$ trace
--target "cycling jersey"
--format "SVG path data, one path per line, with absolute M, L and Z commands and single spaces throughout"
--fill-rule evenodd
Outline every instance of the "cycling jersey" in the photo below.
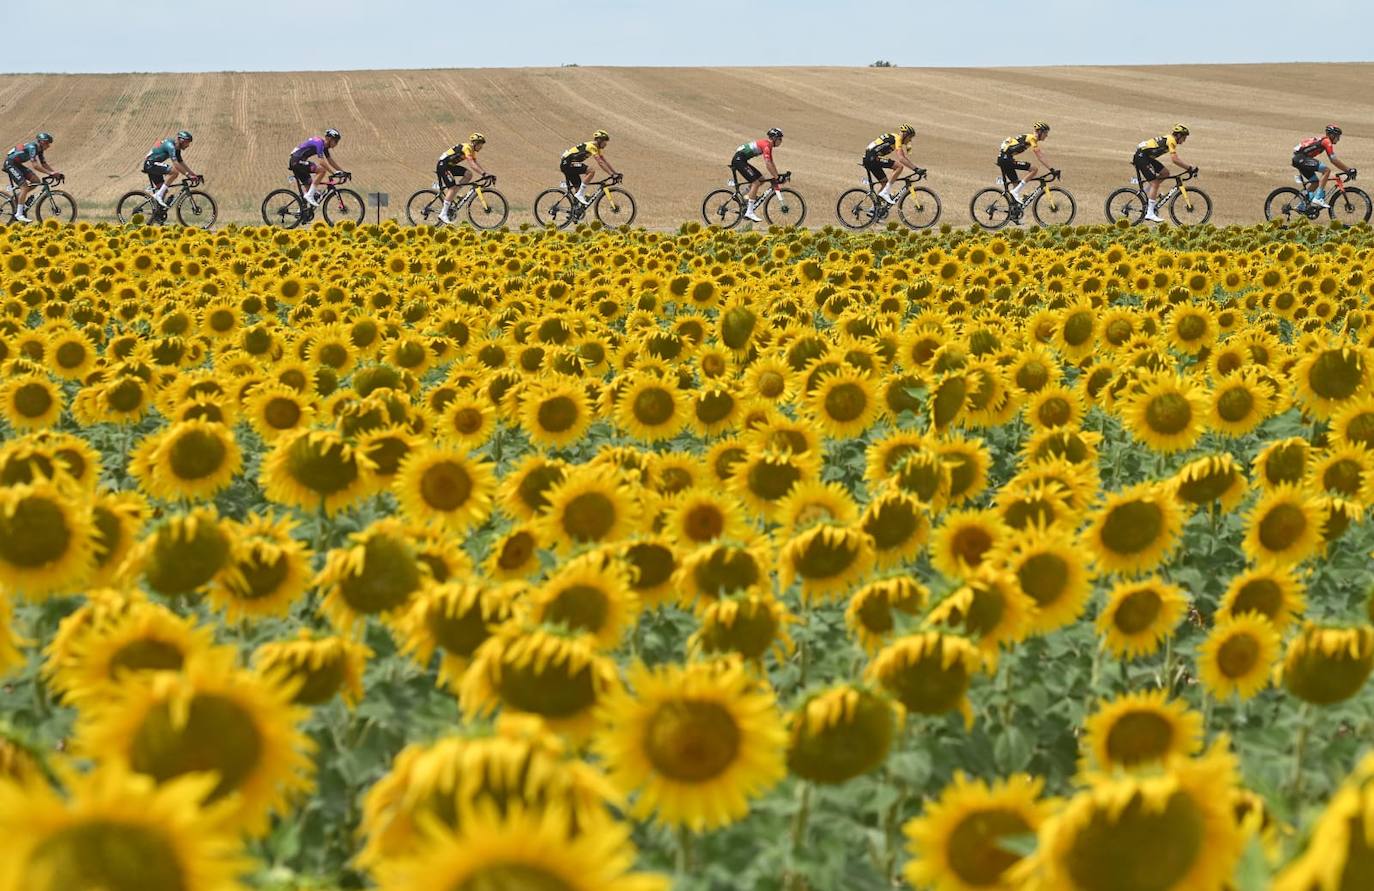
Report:
M 593 142 L 584 142 L 571 147 L 562 154 L 561 158 L 563 162 L 581 162 L 592 156 L 599 156 L 602 150 Z
M 317 155 L 330 158 L 328 147 L 323 137 L 316 136 L 309 139 L 297 146 L 293 151 L 290 158 L 293 165 Z
M 1334 156 L 1334 145 L 1329 137 L 1313 137 L 1302 140 L 1294 149 L 1294 154 L 1314 159 L 1323 152 L 1329 157 Z
M 1038 138 L 1032 133 L 1007 138 L 1001 145 L 1000 150 L 1001 154 L 1009 156 L 1015 156 L 1029 149 L 1035 149 L 1038 145 Z
M 439 165 L 444 166 L 457 165 L 466 160 L 475 160 L 475 151 L 470 143 L 464 143 L 453 146 L 439 156 Z
M 42 150 L 35 141 L 25 144 L 19 144 L 15 146 L 6 154 L 5 166 L 22 165 L 36 159 L 41 163 L 46 164 Z
M 182 161 L 181 151 L 173 138 L 169 137 L 154 146 L 146 156 L 145 162 L 159 163 L 171 160 Z
M 1136 154 L 1148 159 L 1156 159 L 1167 153 L 1171 154 L 1177 152 L 1177 142 L 1175 136 L 1171 134 L 1166 136 L 1159 136 L 1143 141 L 1137 146 Z
M 883 156 L 891 153 L 896 147 L 898 143 L 898 137 L 893 133 L 885 133 L 874 140 L 866 146 L 865 153 Z
M 746 142 L 737 148 L 736 155 L 748 159 L 760 156 L 771 161 L 773 147 L 771 141 L 766 138 Z

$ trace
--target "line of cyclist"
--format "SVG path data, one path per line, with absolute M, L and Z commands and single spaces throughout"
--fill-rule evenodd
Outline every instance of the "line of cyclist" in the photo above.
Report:
M 1189 140 L 1189 127 L 1177 123 L 1170 132 L 1138 143 L 1131 160 L 1139 184 L 1148 193 L 1146 220 L 1161 222 L 1156 205 L 1161 185 L 1169 174 L 1161 158 L 1166 158 L 1183 172 L 1197 172 L 1179 156 L 1179 147 Z M 1004 187 L 1015 200 L 1040 170 L 1054 171 L 1041 146 L 1050 136 L 1051 126 L 1043 120 L 1034 123 L 1030 131 L 1008 138 L 1001 144 L 996 162 Z M 903 124 L 894 131 L 880 135 L 866 146 L 860 162 L 875 182 L 884 184 L 877 195 L 891 205 L 899 199 L 891 191 L 903 171 L 924 174 L 909 154 L 917 130 L 910 124 Z M 773 152 L 783 143 L 783 131 L 774 126 L 761 138 L 748 141 L 737 147 L 728 165 L 739 183 L 748 185 L 745 218 L 762 223 L 756 212 L 763 183 L 780 178 Z M 1305 138 L 1294 147 L 1291 163 L 1304 183 L 1315 206 L 1326 208 L 1325 191 L 1333 172 L 1321 156 L 1347 175 L 1356 172 L 1337 157 L 1335 147 L 1343 135 L 1340 126 L 1329 124 L 1323 136 Z M 314 207 L 319 205 L 321 184 L 332 174 L 347 174 L 330 153 L 342 139 L 338 130 L 331 128 L 302 142 L 289 155 L 288 168 L 299 184 L 303 199 Z M 51 133 L 39 132 L 31 142 L 18 144 L 7 152 L 3 165 L 15 195 L 15 221 L 31 222 L 25 214 L 27 199 L 40 180 L 36 172 L 61 180 L 62 174 L 47 163 L 45 152 L 54 143 Z M 439 218 L 445 223 L 455 222 L 449 215 L 458 189 L 477 176 L 489 175 L 476 157 L 486 144 L 485 135 L 474 131 L 466 141 L 448 148 L 438 158 L 435 173 L 445 201 Z M 145 157 L 141 171 L 149 178 L 148 190 L 161 206 L 168 206 L 167 190 L 181 176 L 201 180 L 185 161 L 182 153 L 193 143 L 192 133 L 184 129 L 154 145 Z M 590 139 L 563 151 L 558 162 L 568 190 L 584 205 L 591 203 L 585 188 L 594 176 L 587 162 L 592 159 L 609 176 L 619 176 L 604 152 L 611 139 L 605 130 L 596 130 Z M 767 169 L 768 180 L 753 162 L 761 157 Z M 1034 156 L 1036 163 L 1021 159 L 1027 151 Z

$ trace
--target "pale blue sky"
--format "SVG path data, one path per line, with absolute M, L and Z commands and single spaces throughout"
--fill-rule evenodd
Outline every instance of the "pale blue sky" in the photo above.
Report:
M 842 0 L 672 0 L 668 2 L 521 0 L 326 0 L 315 4 L 284 0 L 190 0 L 152 3 L 145 0 L 53 0 L 11 3 L 5 17 L 9 38 L 0 57 L 0 72 L 60 72 L 287 70 L 554 66 L 565 63 L 588 65 L 865 65 L 881 57 L 903 66 L 979 66 L 1369 60 L 1366 39 L 1374 28 L 1374 4 L 1368 0 L 1335 0 L 1308 6 L 1288 0 L 1157 0 L 1149 3 L 1102 0 L 947 0 L 943 2 L 849 3 Z

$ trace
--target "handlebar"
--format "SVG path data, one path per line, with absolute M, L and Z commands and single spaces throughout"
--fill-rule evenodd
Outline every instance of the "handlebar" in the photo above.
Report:
M 42 177 L 41 181 L 43 185 L 62 184 L 65 180 L 65 175 L 58 173 L 60 174 L 47 175 Z
M 1357 168 L 1351 168 L 1347 171 L 1336 173 L 1336 178 L 1342 182 L 1354 181 L 1357 177 Z
M 345 183 L 352 179 L 352 172 L 342 171 L 330 175 L 329 180 L 331 183 L 336 185 Z
M 478 187 L 495 185 L 497 179 L 493 174 L 485 174 L 474 181 L 474 185 Z
M 777 177 L 768 181 L 775 186 L 779 186 L 789 181 L 793 173 L 789 170 L 782 173 Z

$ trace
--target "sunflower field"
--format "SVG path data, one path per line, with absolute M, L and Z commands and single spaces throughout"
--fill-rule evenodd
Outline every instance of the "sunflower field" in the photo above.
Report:
M 0 891 L 200 891 L 380 888 L 392 891 L 655 891 L 665 889 L 1024 891 L 1349 891 L 1374 887 L 1374 608 L 1369 567 L 1374 531 L 1374 230 L 1318 227 L 899 232 L 510 231 L 404 229 L 391 224 L 287 232 L 232 227 L 215 232 L 48 225 L 0 232 Z

